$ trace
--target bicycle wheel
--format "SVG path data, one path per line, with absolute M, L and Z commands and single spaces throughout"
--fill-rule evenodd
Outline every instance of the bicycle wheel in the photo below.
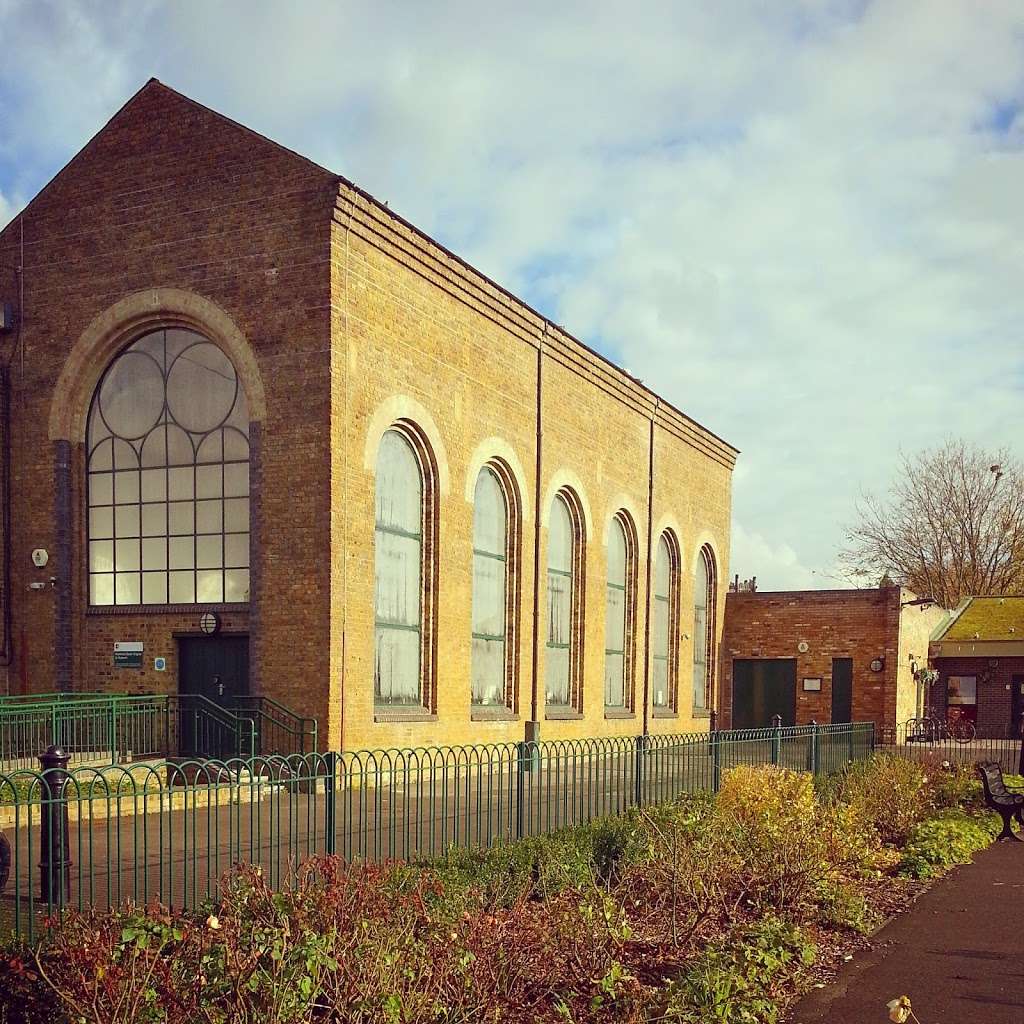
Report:
M 951 727 L 950 732 L 955 741 L 961 744 L 965 744 L 970 742 L 976 737 L 976 729 L 974 723 L 967 719 L 961 718 L 954 723 Z

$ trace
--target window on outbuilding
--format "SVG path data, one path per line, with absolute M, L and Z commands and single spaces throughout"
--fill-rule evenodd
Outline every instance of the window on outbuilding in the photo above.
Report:
M 249 600 L 249 422 L 247 401 L 232 363 L 221 349 L 192 330 L 169 328 L 151 332 L 133 342 L 114 359 L 102 377 L 92 400 L 87 429 L 87 457 L 89 601 L 93 606 L 238 603 Z
M 423 650 L 424 482 L 420 461 L 410 441 L 399 430 L 389 430 L 382 437 L 376 463 L 375 592 L 375 640 L 374 693 L 376 706 L 421 707 L 424 700 L 421 683 Z
M 679 616 L 678 610 L 679 572 L 678 548 L 672 535 L 666 531 L 659 539 L 655 565 L 652 634 L 652 701 L 654 708 L 668 710 L 677 708 L 678 674 Z
M 547 595 L 547 631 L 545 665 L 545 703 L 550 709 L 580 710 L 581 698 L 579 683 L 583 626 L 582 589 L 583 537 L 581 516 L 569 492 L 560 492 L 554 499 L 551 509 L 548 534 Z
M 471 699 L 474 706 L 504 706 L 508 698 L 508 618 L 510 578 L 508 553 L 510 529 L 509 509 L 504 490 L 494 470 L 486 465 L 478 475 L 474 496 Z
M 693 687 L 693 708 L 698 711 L 707 710 L 710 706 L 714 665 L 713 652 L 713 640 L 715 633 L 715 561 L 711 549 L 706 545 L 701 549 L 697 562 L 694 584 L 694 625 L 693 640 L 694 662 Z

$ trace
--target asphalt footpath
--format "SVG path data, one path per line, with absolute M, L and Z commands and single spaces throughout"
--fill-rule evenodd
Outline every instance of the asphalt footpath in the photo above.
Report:
M 921 1024 L 1024 1024 L 1024 843 L 998 843 L 977 855 L 973 864 L 956 869 L 926 892 L 907 913 L 898 916 L 877 933 L 870 948 L 858 953 L 832 983 L 805 996 L 791 1011 L 790 1024 L 868 1024 L 888 1021 L 886 1003 L 897 996 L 908 995 Z

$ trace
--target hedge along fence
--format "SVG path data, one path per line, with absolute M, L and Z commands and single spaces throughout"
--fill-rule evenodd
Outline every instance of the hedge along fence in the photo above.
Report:
M 626 812 L 631 807 L 664 802 L 685 793 L 718 790 L 724 771 L 739 765 L 774 764 L 825 775 L 870 755 L 875 731 L 869 723 L 656 736 L 319 754 L 72 769 L 53 750 L 43 771 L 20 770 L 0 776 L 0 804 L 11 849 L 10 879 L 0 901 L 0 924 L 32 938 L 42 919 L 65 905 L 82 909 L 156 900 L 173 907 L 196 908 L 214 893 L 225 870 L 238 863 L 259 866 L 272 886 L 285 886 L 302 860 L 321 853 L 372 861 L 437 857 L 456 847 L 486 846 Z

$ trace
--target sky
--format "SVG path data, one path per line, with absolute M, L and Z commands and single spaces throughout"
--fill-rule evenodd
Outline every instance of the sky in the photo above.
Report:
M 152 76 L 350 178 L 567 329 L 621 365 L 742 452 L 734 478 L 731 570 L 769 590 L 844 586 L 836 557 L 863 491 L 885 492 L 902 450 L 912 453 L 953 436 L 1021 452 L 1024 390 L 1024 7 L 1020 0 L 694 0 L 573 3 L 280 2 L 0 0 L 0 225 L 5 224 L 129 97 Z

